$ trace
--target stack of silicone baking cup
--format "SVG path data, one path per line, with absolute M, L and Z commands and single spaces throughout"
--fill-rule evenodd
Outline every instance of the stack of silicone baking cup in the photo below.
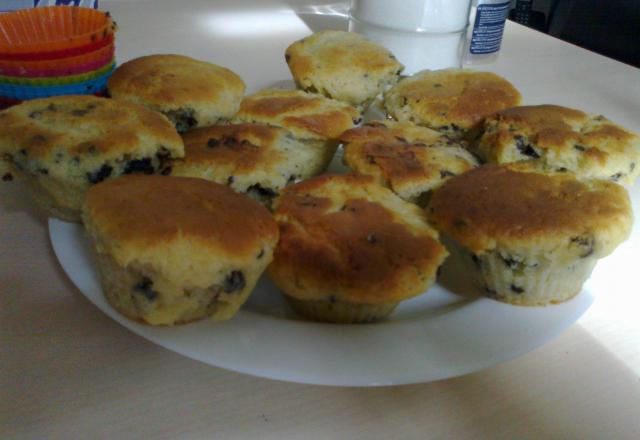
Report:
M 24 100 L 60 95 L 81 94 L 105 95 L 107 81 L 115 66 L 115 35 L 116 25 L 108 13 L 89 8 L 70 6 L 54 6 L 27 9 L 0 14 L 0 108 L 16 104 Z

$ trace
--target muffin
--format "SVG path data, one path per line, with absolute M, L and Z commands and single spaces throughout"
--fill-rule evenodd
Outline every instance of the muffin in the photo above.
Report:
M 404 200 L 424 205 L 431 191 L 453 176 L 460 174 L 476 166 L 477 162 L 473 156 L 463 148 L 461 143 L 453 141 L 445 135 L 430 129 L 412 124 L 388 121 L 373 121 L 361 127 L 352 129 L 344 133 L 341 138 L 344 148 L 344 163 L 358 173 L 374 176 L 378 183 L 389 188 Z
M 447 69 L 434 71 L 422 71 L 402 80 L 384 95 L 384 107 L 389 115 L 399 121 L 412 122 L 441 132 L 455 139 L 473 139 L 481 127 L 483 119 L 493 113 L 520 104 L 521 95 L 507 80 L 493 73 L 458 69 Z
M 484 125 L 484 132 L 474 151 L 485 161 L 492 163 L 524 162 L 534 170 L 540 172 L 572 172 L 580 178 L 600 178 L 632 185 L 640 172 L 640 137 L 615 124 L 602 116 L 588 114 L 578 110 L 554 105 L 538 105 L 517 107 L 505 110 L 486 118 Z
M 312 92 L 317 92 L 329 97 L 343 101 L 356 106 L 365 107 L 389 86 L 395 84 L 404 66 L 385 48 L 356 33 L 332 30 L 326 30 L 311 35 L 290 45 L 286 50 L 285 57 L 293 77 L 299 88 Z
M 129 318 L 151 325 L 170 325 L 186 323 L 210 317 L 218 321 L 230 319 L 246 300 L 264 269 L 272 259 L 273 251 L 278 239 L 277 225 L 267 210 L 256 202 L 221 185 L 206 180 L 180 177 L 132 175 L 106 181 L 89 189 L 82 211 L 82 217 L 95 252 L 98 271 L 106 299 L 117 311 Z
M 114 71 L 108 82 L 108 92 L 112 98 L 132 102 L 143 105 L 166 115 L 180 133 L 192 128 L 211 125 L 230 118 L 236 113 L 245 90 L 245 85 L 241 78 L 229 69 L 185 56 L 177 55 L 151 55 L 137 58 L 124 63 Z
M 115 176 L 133 173 L 153 173 L 159 170 L 167 159 L 183 156 L 184 152 L 182 140 L 172 125 L 163 115 L 136 104 L 89 96 L 61 96 L 27 101 L 0 112 L 0 156 L 10 170 L 3 174 L 3 179 L 8 181 L 14 173 L 24 177 L 33 190 L 35 201 L 44 208 L 49 215 L 70 221 L 80 221 L 80 209 L 89 186 Z
M 488 296 L 512 304 L 535 306 L 564 302 L 575 296 L 591 273 L 598 259 L 610 254 L 629 235 L 632 224 L 632 214 L 628 194 L 624 188 L 616 184 L 598 179 L 579 181 L 569 174 L 546 175 L 527 171 L 512 165 L 485 165 L 449 180 L 433 194 L 428 209 L 430 221 L 441 233 L 455 261 L 473 280 L 478 289 Z
M 337 148 L 340 135 L 361 121 L 361 116 L 359 111 L 351 105 L 316 94 L 308 93 L 298 90 L 281 90 L 271 89 L 262 91 L 244 98 L 234 120 L 244 122 L 257 122 L 282 127 L 290 131 L 296 139 L 318 150 L 323 156 L 324 170 L 328 166 Z
M 371 176 L 346 174 L 319 176 L 286 188 L 276 202 L 275 217 L 280 229 L 280 240 L 274 254 L 274 260 L 267 270 L 269 277 L 282 291 L 294 310 L 303 316 L 320 321 L 356 323 L 380 320 L 390 314 L 400 301 L 424 293 L 434 281 L 437 269 L 448 254 L 439 242 L 437 233 L 427 223 L 425 213 L 418 207 L 404 201 L 387 189 L 376 184 Z
M 195 129 L 184 134 L 185 157 L 171 162 L 166 169 L 166 173 L 177 176 L 198 177 L 226 185 L 238 192 L 244 193 L 268 206 L 281 189 L 297 180 L 304 179 L 323 171 L 325 157 L 322 151 L 297 141 L 288 131 L 282 128 L 260 124 L 248 123 L 244 124 L 220 125 Z

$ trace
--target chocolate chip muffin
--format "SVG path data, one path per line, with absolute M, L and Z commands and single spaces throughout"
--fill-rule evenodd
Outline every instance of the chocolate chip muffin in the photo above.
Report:
M 270 207 L 272 200 L 286 185 L 322 172 L 325 164 L 324 152 L 317 148 L 311 147 L 295 139 L 292 134 L 283 128 L 253 123 L 220 125 L 191 130 L 183 135 L 185 147 L 185 157 L 171 162 L 164 172 L 177 176 L 199 177 L 225 185 L 239 192 L 244 193 Z
M 483 119 L 491 114 L 520 104 L 521 96 L 514 86 L 505 79 L 493 73 L 458 69 L 447 69 L 434 71 L 423 71 L 403 79 L 384 95 L 384 107 L 389 115 L 399 121 L 412 122 L 441 132 L 455 139 L 474 139 L 480 129 Z
M 277 225 L 267 210 L 256 202 L 224 186 L 202 179 L 156 176 L 124 176 L 101 183 L 89 189 L 81 214 L 93 246 L 104 294 L 111 305 L 120 313 L 132 319 L 151 325 L 169 325 L 187 323 L 208 317 L 220 321 L 230 319 L 246 300 L 264 269 L 272 259 L 272 253 L 278 239 Z
M 509 163 L 514 162 L 525 163 L 534 170 L 545 173 L 570 172 L 581 178 L 600 178 L 632 185 L 640 172 L 640 137 L 599 115 L 588 114 L 578 110 L 554 105 L 518 106 L 500 112 L 487 118 L 484 124 L 484 132 L 474 150 L 483 160 L 492 163 Z
M 332 98 L 340 100 L 356 106 L 365 107 L 388 87 L 395 83 L 404 67 L 388 50 L 356 33 L 332 30 L 328 30 L 315 33 L 292 44 L 286 49 L 285 58 L 295 81 L 300 88 L 312 92 L 317 92 Z
M 348 130 L 341 137 L 344 147 L 344 163 L 358 173 L 374 176 L 380 184 L 389 188 L 405 200 L 424 205 L 433 189 L 437 188 L 453 176 L 460 174 L 476 166 L 478 161 L 462 147 L 463 143 L 452 140 L 443 134 L 427 128 L 404 122 L 382 121 L 373 121 L 361 127 Z
M 298 90 L 286 90 L 268 89 L 244 98 L 233 121 L 246 122 L 257 122 L 286 128 L 298 141 L 315 149 L 323 158 L 320 172 L 326 168 L 334 155 L 339 143 L 339 137 L 344 131 L 353 127 L 361 121 L 360 112 L 353 106 L 336 100 L 330 99 L 318 94 L 308 93 Z
M 287 188 L 276 201 L 275 217 L 280 227 L 280 239 L 274 255 L 274 261 L 268 268 L 268 275 L 282 291 L 295 311 L 308 318 L 323 321 L 353 323 L 376 321 L 389 315 L 400 301 L 424 293 L 434 281 L 437 269 L 448 254 L 438 240 L 438 235 L 427 223 L 425 213 L 415 205 L 405 202 L 387 189 L 376 184 L 371 176 L 346 174 L 318 176 Z
M 245 90 L 245 85 L 241 78 L 229 69 L 185 56 L 166 54 L 144 56 L 124 63 L 114 71 L 108 82 L 108 92 L 112 98 L 141 104 L 162 113 L 170 119 L 180 133 L 192 128 L 212 125 L 218 122 L 229 119 L 236 113 Z
M 579 293 L 583 284 L 590 275 L 598 259 L 609 254 L 628 237 L 632 224 L 632 215 L 628 193 L 620 185 L 597 179 L 579 181 L 569 174 L 547 175 L 526 171 L 515 165 L 485 165 L 449 180 L 433 194 L 428 209 L 430 221 L 442 233 L 452 255 L 463 270 L 472 277 L 477 288 L 486 295 L 506 303 L 535 306 L 564 302 Z
M 52 216 L 69 221 L 80 221 L 80 209 L 89 186 L 107 179 L 124 174 L 157 172 L 169 158 L 182 156 L 184 152 L 182 140 L 172 125 L 163 115 L 136 104 L 89 96 L 61 96 L 28 101 L 0 112 L 0 156 L 9 170 L 2 175 L 6 181 L 14 174 L 25 177 L 37 202 Z

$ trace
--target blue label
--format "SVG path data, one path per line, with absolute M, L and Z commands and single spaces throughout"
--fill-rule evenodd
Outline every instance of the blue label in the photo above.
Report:
M 473 54 L 487 54 L 497 52 L 500 48 L 506 20 L 509 12 L 510 2 L 493 4 L 478 4 L 475 21 L 473 28 L 469 50 Z

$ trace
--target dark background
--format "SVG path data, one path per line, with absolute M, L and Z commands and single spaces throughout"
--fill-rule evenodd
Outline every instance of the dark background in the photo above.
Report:
M 515 0 L 512 4 L 510 19 L 574 44 L 625 63 L 640 67 L 640 0 Z

